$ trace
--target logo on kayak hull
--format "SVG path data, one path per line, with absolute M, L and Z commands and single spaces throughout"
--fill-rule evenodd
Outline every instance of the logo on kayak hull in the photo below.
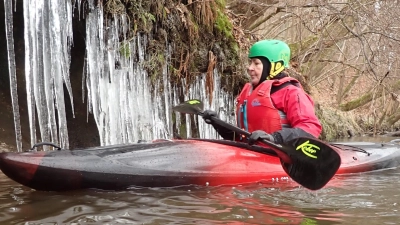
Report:
M 317 159 L 317 155 L 316 157 L 317 151 L 321 150 L 320 149 L 319 147 L 313 144 L 310 144 L 310 142 L 308 139 L 307 141 L 298 146 L 297 146 L 296 150 L 300 150 L 307 156 L 311 158 Z

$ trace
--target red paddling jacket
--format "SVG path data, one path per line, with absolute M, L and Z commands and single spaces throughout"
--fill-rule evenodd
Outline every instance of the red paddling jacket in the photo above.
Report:
M 256 130 L 262 130 L 273 135 L 275 139 L 276 143 L 283 143 L 291 139 L 303 136 L 318 137 L 323 130 L 314 110 L 314 103 L 308 94 L 304 92 L 300 84 L 296 79 L 289 77 L 285 77 L 280 79 L 266 80 L 257 86 L 254 90 L 250 83 L 246 84 L 237 99 L 236 116 L 237 114 L 237 123 L 239 127 L 247 131 L 252 132 Z M 234 132 L 227 130 L 222 127 L 213 126 L 223 138 L 229 140 L 242 140 Z

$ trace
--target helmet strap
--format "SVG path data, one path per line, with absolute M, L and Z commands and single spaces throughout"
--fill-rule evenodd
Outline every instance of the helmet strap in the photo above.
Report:
M 271 64 L 269 76 L 271 80 L 272 79 L 283 71 L 285 67 L 284 68 L 284 63 L 283 61 L 280 61 L 276 62 L 272 62 Z

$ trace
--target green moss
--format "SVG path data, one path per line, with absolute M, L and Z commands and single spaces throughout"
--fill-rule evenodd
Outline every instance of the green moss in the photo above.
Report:
M 229 19 L 221 10 L 217 9 L 217 15 L 214 26 L 217 31 L 220 34 L 224 36 L 229 40 L 233 40 L 234 38 L 232 34 L 233 28 L 233 26 Z
M 151 83 L 153 86 L 157 80 L 159 80 L 161 75 L 163 66 L 165 65 L 166 61 L 164 54 L 160 52 L 158 52 L 158 53 L 150 55 L 149 59 L 147 61 L 146 59 L 145 67 L 149 74 Z
M 192 28 L 195 34 L 197 34 L 198 34 L 199 30 L 199 26 L 196 21 L 193 14 L 190 14 L 190 18 L 192 22 L 191 25 Z M 196 35 L 194 38 L 198 37 L 198 35 Z
M 174 66 L 170 64 L 169 63 L 168 68 L 170 75 L 170 77 L 172 81 L 178 82 L 180 81 L 179 79 L 180 77 L 179 70 L 174 67 Z
M 105 13 L 114 15 L 117 14 L 124 14 L 128 15 L 130 22 L 132 26 L 130 31 L 134 34 L 139 31 L 149 32 L 151 29 L 153 24 L 156 20 L 155 16 L 150 12 L 151 5 L 151 1 L 137 0 L 123 0 L 125 1 L 117 0 L 107 0 L 105 4 Z
M 219 8 L 224 9 L 226 6 L 226 1 L 224 0 L 215 0 L 215 2 Z
M 235 42 L 231 42 L 230 45 L 230 50 L 231 48 L 234 52 L 234 53 L 238 55 L 240 53 L 240 49 L 238 44 Z
M 127 42 L 123 42 L 120 47 L 119 49 L 120 55 L 126 58 L 129 58 L 131 55 L 130 46 L 129 48 L 129 43 Z
M 139 20 L 144 24 L 142 25 L 146 28 L 150 25 L 148 24 L 152 24 L 152 22 L 155 22 L 155 16 L 153 14 L 146 12 L 142 12 L 144 13 L 138 14 Z

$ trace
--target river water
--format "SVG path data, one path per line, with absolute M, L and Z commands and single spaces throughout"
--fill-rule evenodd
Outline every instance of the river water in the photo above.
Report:
M 16 183 L 0 172 L 0 224 L 300 224 L 305 225 L 328 224 L 400 224 L 400 168 L 352 175 L 335 176 L 323 189 L 316 191 L 310 191 L 298 186 L 292 182 L 269 184 L 257 184 L 228 187 L 206 187 L 194 186 L 171 188 L 134 188 L 124 191 L 117 191 L 85 190 L 66 192 L 44 192 L 32 190 Z M 361 141 L 366 139 L 359 138 L 351 141 Z M 367 141 L 382 141 L 368 138 Z

